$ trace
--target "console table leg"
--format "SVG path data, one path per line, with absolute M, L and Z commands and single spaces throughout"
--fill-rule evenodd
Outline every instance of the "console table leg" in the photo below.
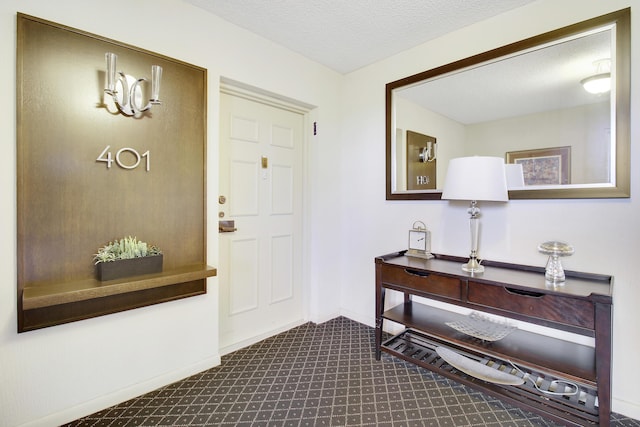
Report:
M 383 319 L 382 315 L 384 310 L 385 289 L 380 286 L 376 286 L 376 309 L 375 332 L 375 356 L 376 360 L 381 360 L 381 349 L 382 335 Z
M 596 302 L 595 307 L 595 338 L 596 360 L 596 373 L 598 385 L 599 420 L 601 427 L 609 427 L 611 414 L 611 372 L 612 320 L 611 305 Z

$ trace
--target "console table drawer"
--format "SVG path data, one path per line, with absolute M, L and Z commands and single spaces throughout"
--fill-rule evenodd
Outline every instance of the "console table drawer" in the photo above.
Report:
M 508 311 L 532 317 L 585 328 L 593 329 L 595 325 L 594 316 L 594 305 L 589 301 L 549 294 L 527 291 L 501 286 L 490 285 L 469 281 L 468 294 L 468 302 Z
M 460 300 L 461 296 L 461 285 L 459 279 L 426 272 L 409 268 L 398 268 L 382 266 L 382 282 L 388 284 L 395 285 L 409 289 L 415 292 L 422 293 Z

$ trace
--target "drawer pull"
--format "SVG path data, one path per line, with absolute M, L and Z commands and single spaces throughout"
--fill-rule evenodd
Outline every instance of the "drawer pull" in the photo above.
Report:
M 423 277 L 427 277 L 431 274 L 428 272 L 419 270 L 415 270 L 407 268 L 406 270 L 405 268 L 405 272 L 411 275 Z
M 507 292 L 511 294 L 512 294 L 531 297 L 536 298 L 540 298 L 544 296 L 546 294 L 535 292 L 522 290 L 506 287 L 504 288 Z

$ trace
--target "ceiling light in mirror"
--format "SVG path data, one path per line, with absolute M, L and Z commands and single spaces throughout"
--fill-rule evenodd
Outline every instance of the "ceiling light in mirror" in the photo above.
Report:
M 592 94 L 600 94 L 610 92 L 611 88 L 610 59 L 605 59 L 594 62 L 596 69 L 596 74 L 582 80 L 581 83 L 586 91 Z

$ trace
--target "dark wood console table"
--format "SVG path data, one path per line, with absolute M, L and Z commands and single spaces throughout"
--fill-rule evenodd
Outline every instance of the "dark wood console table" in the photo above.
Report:
M 463 273 L 461 266 L 465 259 L 441 255 L 429 260 L 405 256 L 404 251 L 376 258 L 376 360 L 381 358 L 381 350 L 487 393 L 526 410 L 538 413 L 554 421 L 571 426 L 597 425 L 610 426 L 611 390 L 612 276 L 567 271 L 565 285 L 553 287 L 545 284 L 544 268 L 486 261 L 484 274 Z M 447 326 L 447 322 L 465 321 L 465 315 L 412 301 L 412 295 L 461 306 L 480 313 L 488 313 L 595 338 L 595 347 L 550 337 L 518 328 L 501 340 L 487 341 L 472 337 Z M 513 373 L 513 364 L 527 374 L 523 385 L 502 385 L 480 379 L 456 369 L 438 355 L 435 347 L 446 347 L 487 366 Z M 406 326 L 403 332 L 382 343 L 383 320 L 389 320 Z M 404 302 L 385 311 L 385 290 L 404 292 Z M 554 395 L 558 381 L 576 384 L 579 390 L 573 396 Z

